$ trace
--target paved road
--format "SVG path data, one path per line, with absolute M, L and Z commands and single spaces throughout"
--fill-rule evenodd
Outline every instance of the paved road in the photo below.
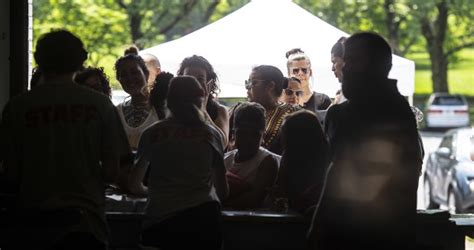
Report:
M 425 157 L 423 165 L 423 170 L 424 172 L 427 157 L 429 153 L 435 151 L 438 146 L 441 140 L 443 133 L 444 132 L 433 132 L 421 131 L 421 134 L 424 146 L 425 152 Z M 421 176 L 419 180 L 418 197 L 417 208 L 420 209 L 426 209 L 425 205 L 423 201 L 423 180 Z

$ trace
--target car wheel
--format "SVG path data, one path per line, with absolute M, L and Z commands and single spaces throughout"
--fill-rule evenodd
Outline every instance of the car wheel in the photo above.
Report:
M 424 183 L 424 203 L 426 207 L 426 209 L 437 209 L 441 206 L 440 205 L 433 201 L 432 198 L 431 185 L 429 180 L 425 178 Z
M 451 188 L 448 193 L 448 211 L 452 214 L 454 214 L 462 212 L 460 208 L 459 203 L 454 192 L 452 188 Z

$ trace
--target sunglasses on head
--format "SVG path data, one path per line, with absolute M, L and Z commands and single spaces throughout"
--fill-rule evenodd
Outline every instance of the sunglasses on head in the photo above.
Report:
M 299 97 L 300 96 L 304 93 L 303 92 L 302 90 L 293 90 L 286 88 L 288 89 L 284 89 L 285 94 L 288 95 L 292 95 L 294 94 Z
M 302 74 L 307 74 L 309 72 L 309 68 L 292 68 L 292 73 L 296 75 L 297 74 L 301 71 L 304 73 Z

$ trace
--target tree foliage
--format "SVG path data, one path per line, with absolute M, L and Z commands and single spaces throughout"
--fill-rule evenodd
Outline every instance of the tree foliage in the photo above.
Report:
M 38 34 L 44 33 L 56 28 L 65 28 L 80 36 L 85 43 L 90 54 L 89 65 L 106 65 L 106 72 L 110 74 L 113 62 L 122 52 L 125 45 L 136 44 L 140 48 L 144 48 L 177 38 L 194 31 L 222 17 L 248 3 L 251 0 L 44 0 L 34 0 L 34 40 L 38 38 Z M 375 31 L 386 37 L 394 49 L 394 53 L 402 56 L 421 48 L 429 53 L 431 62 L 433 89 L 437 91 L 448 91 L 447 74 L 449 62 L 455 61 L 457 52 L 463 48 L 474 46 L 474 27 L 471 23 L 474 12 L 473 0 L 343 0 L 339 1 L 325 0 L 294 0 L 294 2 L 333 25 L 349 33 L 365 30 Z
M 34 20 L 33 28 L 35 45 L 39 34 L 43 34 L 55 29 L 67 29 L 80 37 L 83 41 L 89 53 L 89 63 L 93 65 L 98 65 L 104 57 L 113 56 L 117 56 L 119 53 L 117 49 L 125 44 L 127 40 L 128 27 L 126 24 L 127 20 L 127 16 L 119 10 L 113 1 L 109 0 L 33 0 L 34 14 L 33 12 Z
M 104 66 L 106 73 L 110 76 L 114 75 L 113 68 L 114 61 L 123 53 L 124 48 L 132 44 L 136 44 L 141 48 L 156 45 L 165 41 L 173 39 L 191 32 L 204 26 L 224 16 L 230 12 L 242 6 L 249 1 L 239 0 L 168 0 L 164 1 L 152 0 L 34 0 L 33 5 L 33 14 L 34 20 L 33 29 L 34 47 L 40 34 L 46 33 L 54 29 L 67 29 L 80 37 L 84 42 L 89 54 L 87 64 L 94 66 Z M 117 87 L 117 82 L 112 79 L 112 84 Z
M 386 37 L 394 49 L 394 53 L 402 56 L 423 45 L 430 56 L 432 74 L 433 90 L 437 92 L 449 92 L 447 76 L 449 63 L 455 60 L 456 53 L 461 49 L 474 46 L 474 27 L 471 23 L 474 12 L 473 0 L 435 0 L 431 1 L 421 0 L 352 0 L 339 1 L 323 0 L 318 1 L 304 0 L 294 0 L 318 16 L 337 27 L 350 33 L 365 30 L 375 31 Z

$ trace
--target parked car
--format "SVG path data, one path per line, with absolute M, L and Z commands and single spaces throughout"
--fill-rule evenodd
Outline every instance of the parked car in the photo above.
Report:
M 113 90 L 112 93 L 112 103 L 116 106 L 124 101 L 126 98 L 130 96 L 129 94 L 122 90 Z
M 426 169 L 424 173 L 424 197 L 425 205 L 430 209 L 439 208 L 441 204 L 447 206 L 449 211 L 453 213 L 457 213 L 471 211 L 474 209 L 474 128 L 460 128 L 447 131 L 444 135 L 441 142 L 436 151 L 429 154 L 426 165 Z
M 468 103 L 464 96 L 456 94 L 438 93 L 433 93 L 427 101 L 425 114 L 426 118 L 426 128 L 451 128 L 469 126 L 470 123 Z

